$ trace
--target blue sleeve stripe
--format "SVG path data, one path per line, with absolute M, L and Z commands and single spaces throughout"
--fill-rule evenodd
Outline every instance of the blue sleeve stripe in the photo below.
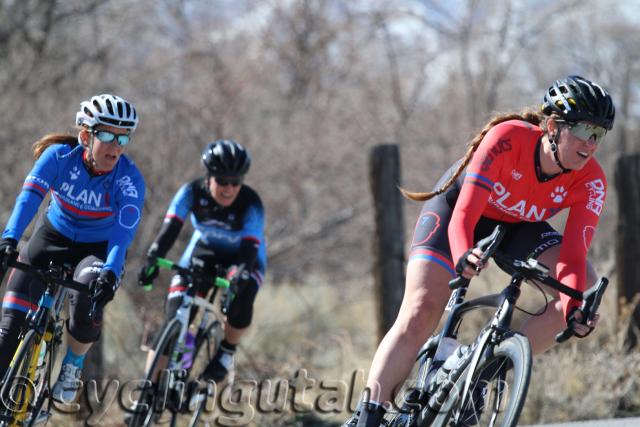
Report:
M 445 268 L 453 278 L 456 274 L 454 269 L 449 265 L 449 263 L 442 260 L 438 258 L 431 254 L 415 254 L 410 257 L 409 261 L 418 259 L 430 261 L 434 262 Z
M 467 173 L 465 179 L 466 181 L 466 178 L 474 178 L 478 180 L 482 181 L 487 184 L 492 188 L 494 186 L 494 182 L 483 176 L 479 174 L 473 173 Z
M 492 189 L 484 184 L 476 181 L 470 180 L 469 179 L 468 183 L 471 184 L 478 186 L 483 189 L 489 192 L 490 194 L 492 191 Z

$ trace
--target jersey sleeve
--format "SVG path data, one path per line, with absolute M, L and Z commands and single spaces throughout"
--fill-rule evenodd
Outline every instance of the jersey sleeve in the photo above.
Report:
M 2 236 L 4 238 L 12 238 L 19 241 L 24 231 L 36 214 L 41 203 L 54 183 L 58 175 L 59 160 L 58 151 L 61 145 L 54 145 L 45 150 L 41 156 L 35 163 L 25 180 L 21 192 L 18 196 L 12 213 Z
M 164 219 L 163 223 L 159 232 L 150 248 L 149 253 L 153 253 L 157 256 L 164 257 L 172 247 L 178 237 L 187 215 L 192 211 L 193 199 L 193 183 L 183 185 L 176 194 L 172 200 Z
M 607 186 L 604 175 L 585 183 L 577 201 L 571 205 L 569 215 L 567 220 L 556 271 L 558 280 L 570 287 L 583 292 L 586 288 L 586 280 L 587 254 L 597 227 L 606 196 Z M 573 299 L 563 294 L 560 294 L 565 317 L 575 308 L 580 307 L 581 301 Z
M 132 164 L 129 175 L 121 176 L 116 179 L 115 208 L 115 220 L 112 235 L 108 242 L 107 259 L 103 268 L 113 271 L 119 278 L 123 270 L 126 252 L 134 237 L 140 222 L 145 193 L 145 184 L 142 176 Z
M 474 245 L 473 236 L 475 227 L 488 202 L 489 197 L 495 182 L 499 177 L 506 158 L 512 150 L 511 136 L 511 126 L 507 124 L 498 124 L 487 133 L 480 144 L 468 166 L 460 194 L 456 202 L 448 230 L 449 240 L 454 264 L 470 248 Z
M 241 232 L 241 242 L 238 257 L 238 264 L 242 263 L 246 265 L 249 270 L 252 270 L 257 257 L 259 248 L 264 239 L 264 209 L 261 202 L 258 200 L 249 207 L 244 215 L 243 228 Z
M 184 223 L 188 215 L 192 211 L 193 199 L 193 190 L 192 183 L 187 183 L 181 187 L 172 200 L 164 219 L 174 218 L 183 223 Z

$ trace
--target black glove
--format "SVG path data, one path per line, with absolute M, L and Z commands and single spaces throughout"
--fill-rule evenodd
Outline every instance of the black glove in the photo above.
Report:
M 590 334 L 595 328 L 593 327 L 589 327 L 589 331 L 587 333 L 580 335 L 575 329 L 575 325 L 579 323 L 587 325 L 588 317 L 584 314 L 580 308 L 575 307 L 566 318 L 568 328 L 572 330 L 574 335 L 579 338 L 584 338 Z M 578 320 L 579 317 L 582 320 Z M 576 314 L 581 313 L 578 315 Z
M 0 240 L 0 269 L 2 272 L 6 271 L 8 267 L 8 262 L 16 260 L 18 255 L 17 248 L 17 241 L 12 238 L 4 238 Z
M 227 274 L 227 281 L 228 279 L 232 288 L 237 287 L 238 283 L 248 280 L 250 276 L 250 272 L 246 269 L 245 264 L 241 264 L 236 266 L 232 266 Z
M 250 273 L 245 267 L 245 264 L 241 264 L 236 266 L 232 266 L 227 273 L 227 280 L 229 281 L 230 285 L 229 289 L 223 293 L 221 301 L 222 310 L 223 314 L 227 314 L 231 304 L 239 292 L 239 283 L 249 279 Z
M 102 307 L 112 300 L 119 285 L 116 274 L 112 271 L 103 269 L 100 273 L 97 279 L 93 280 L 89 286 L 93 302 L 98 306 Z
M 159 273 L 159 269 L 156 263 L 156 256 L 149 255 L 147 259 L 145 266 L 141 267 L 138 273 L 138 286 L 144 286 L 151 285 L 157 277 Z
M 456 272 L 461 276 L 464 270 L 466 266 L 468 266 L 476 270 L 478 269 L 477 265 L 470 262 L 467 258 L 472 252 L 474 248 L 470 248 L 472 249 L 467 250 L 458 260 L 455 267 Z

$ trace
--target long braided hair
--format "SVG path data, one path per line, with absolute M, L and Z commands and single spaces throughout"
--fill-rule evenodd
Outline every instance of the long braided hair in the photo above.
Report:
M 463 159 L 455 173 L 441 188 L 431 192 L 411 192 L 404 189 L 400 188 L 401 193 L 406 197 L 412 200 L 419 201 L 425 201 L 446 191 L 458 178 L 470 162 L 475 152 L 483 139 L 490 129 L 500 123 L 511 120 L 522 120 L 537 126 L 544 125 L 545 116 L 530 109 L 526 109 L 521 112 L 516 112 L 504 113 L 494 116 L 474 138 L 469 144 L 467 151 Z

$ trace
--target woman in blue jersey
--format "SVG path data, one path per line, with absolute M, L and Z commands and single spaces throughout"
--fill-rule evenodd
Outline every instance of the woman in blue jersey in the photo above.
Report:
M 217 353 L 201 375 L 204 380 L 222 381 L 232 369 L 235 349 L 251 322 L 254 300 L 265 273 L 266 263 L 266 253 L 264 239 L 264 212 L 261 200 L 255 191 L 242 181 L 249 169 L 251 161 L 249 154 L 241 144 L 230 140 L 218 140 L 208 145 L 202 154 L 202 162 L 206 169 L 206 175 L 182 186 L 172 200 L 159 233 L 148 252 L 149 264 L 139 271 L 139 284 L 147 284 L 157 276 L 157 269 L 152 268 L 155 257 L 164 257 L 177 238 L 184 222 L 189 214 L 195 230 L 187 247 L 180 260 L 180 265 L 187 268 L 193 257 L 203 260 L 206 268 L 214 275 L 216 265 L 226 268 L 228 277 L 237 283 L 238 292 L 228 311 L 225 327 L 225 337 Z M 186 289 L 183 278 L 176 274 L 170 286 L 165 310 L 167 322 L 172 319 L 181 303 L 181 298 Z M 205 293 L 210 289 L 198 289 Z
M 32 146 L 36 162 L 26 178 L 0 242 L 0 266 L 7 258 L 17 256 L 23 262 L 44 268 L 51 261 L 58 264 L 71 263 L 75 266 L 74 280 L 96 286 L 98 311 L 93 321 L 88 318 L 91 301 L 87 294 L 70 291 L 70 317 L 67 322 L 69 346 L 63 361 L 61 373 L 52 390 L 53 399 L 66 403 L 74 401 L 81 385 L 80 378 L 84 358 L 91 345 L 100 337 L 102 309 L 113 298 L 123 272 L 126 251 L 134 236 L 140 220 L 145 191 L 143 178 L 134 163 L 124 155 L 123 151 L 138 123 L 138 116 L 132 104 L 115 95 L 103 94 L 82 102 L 76 115 L 77 135 L 51 134 L 45 136 Z M 44 290 L 44 283 L 20 271 L 12 270 L 9 276 L 0 319 L 0 376 L 4 374 L 18 344 L 18 334 L 28 311 L 35 306 Z M 38 210 L 41 203 L 50 191 L 51 197 L 47 209 L 38 219 L 31 237 L 18 256 L 17 249 L 18 241 Z

